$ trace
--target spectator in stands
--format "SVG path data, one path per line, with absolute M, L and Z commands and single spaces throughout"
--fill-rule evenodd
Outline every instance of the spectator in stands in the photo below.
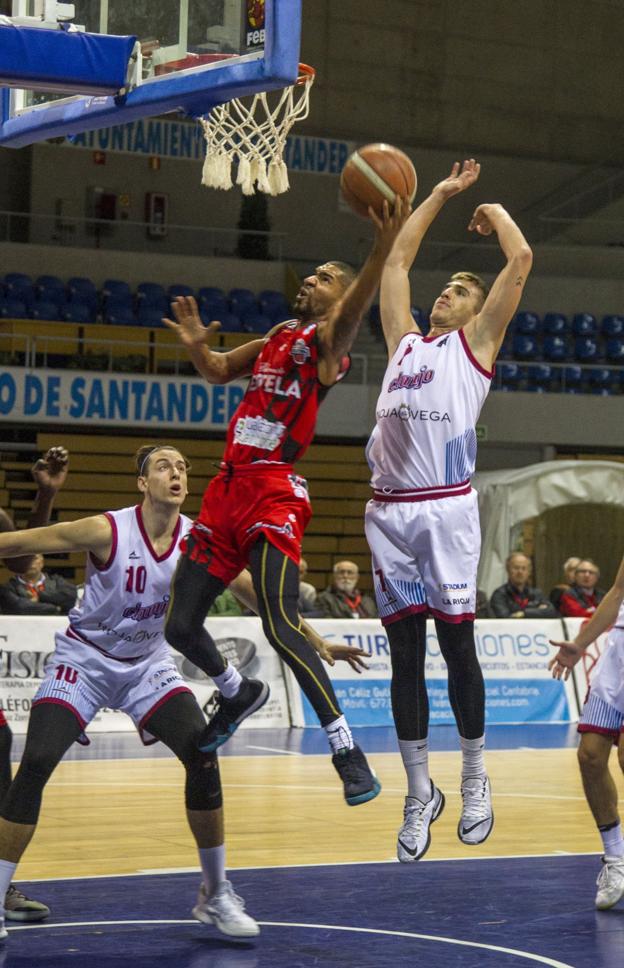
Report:
M 317 592 L 315 588 L 311 583 L 304 580 L 308 570 L 308 566 L 306 560 L 302 557 L 299 563 L 299 577 L 300 575 L 298 606 L 299 613 L 305 615 L 321 616 L 325 613 L 319 607 L 317 603 Z
M 557 611 L 540 589 L 529 585 L 532 568 L 530 559 L 521 552 L 512 552 L 507 558 L 505 563 L 508 579 L 506 583 L 495 590 L 490 599 L 490 607 L 493 616 L 499 618 L 551 618 L 558 617 Z
M 23 615 L 50 615 L 67 614 L 76 602 L 77 586 L 59 575 L 49 575 L 44 572 L 44 559 L 42 554 L 33 556 L 29 567 L 21 574 L 14 575 L 6 584 L 0 586 L 0 609 L 4 614 Z
M 227 587 L 215 600 L 208 612 L 208 616 L 218 617 L 237 616 L 245 614 L 255 614 L 243 608 L 238 600 Z
M 488 618 L 492 617 L 489 601 L 486 592 L 481 589 L 477 589 L 476 596 L 476 601 L 475 618 Z
M 559 610 L 560 599 L 563 592 L 568 591 L 574 583 L 575 572 L 581 560 L 578 556 L 571 556 L 562 565 L 563 578 L 561 582 L 553 587 L 549 594 L 549 599 L 556 609 Z
M 560 599 L 559 610 L 560 614 L 565 617 L 590 617 L 595 611 L 597 606 L 604 596 L 605 592 L 596 587 L 600 576 L 600 570 L 594 561 L 590 559 L 582 559 L 578 564 L 575 570 L 573 583 L 568 591 L 563 592 Z
M 354 562 L 348 561 L 338 561 L 333 568 L 333 580 L 326 590 L 319 594 L 317 601 L 325 616 L 335 618 L 368 618 L 377 616 L 377 609 L 373 598 L 365 593 L 361 593 L 358 588 L 359 572 L 358 566 Z

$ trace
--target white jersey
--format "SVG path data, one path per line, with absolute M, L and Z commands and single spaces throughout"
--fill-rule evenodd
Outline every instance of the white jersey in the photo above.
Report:
M 473 356 L 462 329 L 431 338 L 415 332 L 405 334 L 388 364 L 376 408 L 376 424 L 367 446 L 367 457 L 372 473 L 371 485 L 378 491 L 399 490 L 405 492 L 438 489 L 444 490 L 468 484 L 474 471 L 476 456 L 476 423 L 491 383 L 492 374 L 483 368 Z
M 115 659 L 126 661 L 154 654 L 164 645 L 164 616 L 168 607 L 171 581 L 178 559 L 178 544 L 191 527 L 192 521 L 184 515 L 180 516 L 169 547 L 163 554 L 157 555 L 145 530 L 140 506 L 105 513 L 112 527 L 112 547 L 108 561 L 102 564 L 88 554 L 84 596 L 80 604 L 70 611 L 68 631 L 59 635 L 78 640 Z

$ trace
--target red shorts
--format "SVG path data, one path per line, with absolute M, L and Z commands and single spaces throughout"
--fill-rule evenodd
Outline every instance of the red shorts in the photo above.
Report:
M 223 470 L 213 479 L 205 491 L 199 516 L 181 547 L 182 553 L 191 559 L 205 565 L 208 572 L 228 585 L 248 563 L 250 548 L 261 534 L 298 565 L 301 555 L 301 546 L 304 532 L 311 517 L 311 508 L 305 480 L 295 474 L 290 466 L 278 466 L 256 463 L 247 465 L 235 465 L 231 471 Z

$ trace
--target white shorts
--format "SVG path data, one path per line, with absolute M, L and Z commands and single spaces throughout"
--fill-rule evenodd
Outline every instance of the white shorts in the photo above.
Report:
M 372 556 L 373 578 L 378 609 L 382 624 L 387 625 L 409 614 L 423 612 L 452 623 L 474 619 L 476 604 L 476 580 L 481 541 L 476 490 L 469 493 L 440 499 L 409 502 L 369 501 L 366 508 L 365 529 Z
M 157 652 L 132 661 L 116 660 L 81 642 L 62 633 L 55 636 L 56 647 L 45 668 L 45 677 L 33 700 L 33 704 L 48 702 L 63 705 L 75 714 L 83 730 L 82 743 L 89 743 L 83 732 L 99 710 L 105 708 L 122 711 L 132 719 L 144 743 L 156 741 L 142 727 L 158 707 L 176 693 L 191 692 L 180 673 L 166 645 L 161 646 Z
M 614 627 L 609 634 L 605 648 L 591 674 L 590 689 L 581 714 L 578 727 L 578 732 L 593 732 L 612 736 L 616 742 L 624 728 L 624 629 Z

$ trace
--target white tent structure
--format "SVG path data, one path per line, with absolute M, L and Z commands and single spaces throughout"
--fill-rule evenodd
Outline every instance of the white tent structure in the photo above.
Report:
M 478 582 L 478 586 L 490 596 L 494 589 L 506 581 L 505 560 L 510 551 L 513 528 L 522 521 L 539 515 L 550 508 L 566 505 L 593 503 L 624 507 L 624 463 L 603 460 L 587 461 L 570 460 L 566 461 L 550 461 L 527 466 L 519 469 L 477 473 L 472 482 L 478 492 L 482 534 L 482 546 Z

